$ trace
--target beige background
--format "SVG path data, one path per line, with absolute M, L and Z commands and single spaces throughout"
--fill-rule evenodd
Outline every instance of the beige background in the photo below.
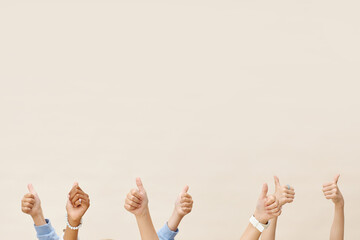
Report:
M 87 240 L 112 239 L 140 239 L 134 217 L 123 209 L 123 200 L 127 192 L 135 186 L 134 177 L 141 176 L 149 194 L 151 211 L 156 227 L 160 228 L 170 215 L 175 198 L 185 184 L 189 184 L 195 203 L 193 211 L 183 222 L 177 239 L 239 239 L 253 210 L 263 182 L 268 182 L 273 192 L 273 175 L 278 174 L 283 184 L 289 183 L 296 188 L 296 202 L 285 207 L 279 223 L 278 239 L 328 239 L 334 206 L 322 196 L 321 185 L 341 172 L 340 185 L 346 199 L 346 239 L 357 239 L 359 234 L 360 196 L 359 186 L 360 102 L 359 92 L 360 20 L 358 1 L 152 1 L 32 1 L 1 1 L 0 5 L 0 156 L 1 212 L 0 225 L 1 239 L 35 239 L 31 219 L 20 211 L 20 199 L 27 191 L 26 184 L 32 182 L 39 193 L 46 217 L 51 218 L 58 233 L 64 227 L 66 195 L 75 179 L 91 195 L 92 206 L 85 216 L 81 238 Z

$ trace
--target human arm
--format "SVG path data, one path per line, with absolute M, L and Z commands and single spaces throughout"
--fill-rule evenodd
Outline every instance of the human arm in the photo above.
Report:
M 128 194 L 125 200 L 125 204 L 124 206 L 126 210 L 135 215 L 135 216 L 142 240 L 157 240 L 159 239 L 154 227 L 152 221 L 148 205 L 148 199 L 147 194 L 140 178 L 136 178 L 137 189 L 132 189 Z
M 294 188 L 289 185 L 281 185 L 278 177 L 274 176 L 275 189 L 275 193 L 274 193 L 279 201 L 280 207 L 284 206 L 285 204 L 292 203 L 295 197 L 295 193 Z M 265 230 L 263 232 L 261 236 L 261 240 L 275 240 L 275 238 L 277 223 L 278 217 L 273 217 L 275 218 L 271 219 L 271 223 L 269 227 Z
M 336 175 L 333 181 L 329 183 L 324 184 L 323 187 L 323 192 L 326 199 L 330 199 L 333 201 L 335 210 L 334 211 L 334 217 L 330 233 L 330 240 L 343 240 L 344 238 L 344 205 L 344 199 L 342 194 L 339 189 L 338 185 L 338 181 L 340 176 L 340 174 Z
M 258 199 L 255 211 L 253 215 L 257 221 L 262 224 L 266 224 L 270 221 L 269 220 L 280 215 L 281 213 L 281 208 L 278 200 L 275 195 L 267 195 L 268 189 L 268 185 L 264 183 L 259 199 Z M 261 232 L 257 229 L 250 223 L 249 223 L 243 234 L 240 239 L 241 240 L 256 240 L 260 238 Z
M 72 227 L 77 227 L 81 224 L 81 220 L 84 215 L 88 209 L 90 205 L 90 202 L 89 195 L 84 192 L 79 186 L 79 185 L 76 181 L 69 193 L 67 203 L 66 205 L 67 217 L 68 224 Z M 71 229 L 67 224 L 64 234 L 64 240 L 76 240 L 78 239 L 78 235 L 79 229 Z
M 26 194 L 24 196 L 21 203 L 23 212 L 31 216 L 33 220 L 35 229 L 37 233 L 37 238 L 40 240 L 57 240 L 60 238 L 59 237 L 56 233 L 50 222 L 50 220 L 44 218 L 40 199 L 32 184 L 29 184 L 28 187 L 29 192 Z
M 170 230 L 175 231 L 177 230 L 180 223 L 183 218 L 184 217 L 192 211 L 193 203 L 192 196 L 188 193 L 189 187 L 185 186 L 181 193 L 179 195 L 175 203 L 175 206 L 172 214 L 168 221 L 168 226 Z

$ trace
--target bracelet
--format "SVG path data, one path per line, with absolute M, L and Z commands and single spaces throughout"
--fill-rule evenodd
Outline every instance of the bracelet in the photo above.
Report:
M 78 230 L 82 225 L 82 220 L 80 220 L 80 224 L 76 227 L 71 226 L 68 220 L 68 214 L 66 217 L 66 221 L 67 227 L 68 227 L 73 230 Z

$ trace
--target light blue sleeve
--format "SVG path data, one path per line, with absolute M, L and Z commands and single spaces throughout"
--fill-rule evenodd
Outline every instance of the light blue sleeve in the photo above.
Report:
M 175 232 L 171 230 L 170 230 L 167 224 L 167 222 L 157 233 L 157 234 L 159 238 L 159 240 L 174 240 L 175 236 L 177 235 L 179 231 L 178 228 Z
M 45 225 L 37 226 L 34 225 L 37 233 L 37 238 L 40 240 L 60 240 L 60 238 L 56 233 L 54 229 L 51 224 L 50 220 L 48 219 L 46 219 L 46 223 Z

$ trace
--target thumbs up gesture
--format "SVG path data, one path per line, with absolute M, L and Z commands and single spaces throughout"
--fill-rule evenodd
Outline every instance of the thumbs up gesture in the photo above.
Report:
M 327 198 L 325 199 L 331 199 L 335 205 L 343 206 L 344 204 L 344 199 L 340 191 L 338 186 L 338 182 L 340 175 L 341 174 L 337 174 L 334 178 L 335 179 L 331 182 L 324 184 L 323 185 L 323 190 L 322 188 L 325 197 Z
M 39 215 L 42 211 L 40 198 L 38 196 L 32 184 L 29 184 L 28 187 L 29 193 L 25 194 L 22 200 L 22 211 L 25 213 L 30 215 L 31 216 Z
M 293 201 L 295 197 L 295 193 L 294 188 L 289 186 L 290 185 L 280 185 L 280 182 L 278 177 L 276 176 L 274 176 L 275 188 L 275 193 L 276 197 L 279 201 L 279 202 L 282 207 L 284 204 L 293 202 Z
M 276 195 L 267 195 L 268 191 L 268 185 L 264 183 L 262 190 L 262 191 L 258 200 L 254 216 L 258 221 L 264 224 L 265 224 L 271 219 L 280 215 L 281 213 L 281 206 L 278 199 L 277 200 Z
M 75 227 L 79 225 L 81 221 L 81 219 L 89 207 L 90 206 L 90 202 L 89 195 L 84 192 L 79 186 L 80 185 L 76 182 L 75 182 L 70 192 L 69 193 L 66 208 L 70 225 Z
M 137 189 L 132 189 L 128 194 L 125 200 L 124 208 L 128 211 L 132 213 L 136 216 L 143 216 L 148 210 L 148 199 L 147 194 L 140 178 L 137 178 L 136 181 Z
M 41 202 L 39 197 L 32 184 L 28 184 L 28 187 L 29 193 L 25 194 L 23 198 L 21 203 L 22 211 L 27 214 L 28 214 L 33 218 L 35 225 L 39 226 L 40 225 L 46 224 L 43 214 L 41 206 Z
M 191 196 L 188 192 L 189 188 L 189 186 L 185 186 L 181 193 L 179 195 L 175 203 L 175 210 L 179 216 L 183 217 L 192 211 L 193 201 Z

